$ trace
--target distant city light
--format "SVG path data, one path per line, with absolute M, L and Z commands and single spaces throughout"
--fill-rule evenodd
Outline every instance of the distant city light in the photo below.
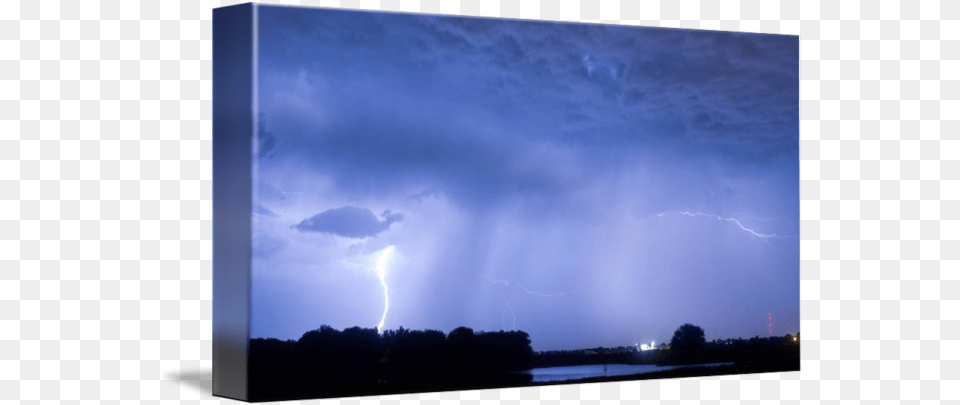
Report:
M 646 351 L 655 349 L 655 341 L 651 341 L 649 345 L 645 344 L 640 345 L 640 350 L 642 351 Z

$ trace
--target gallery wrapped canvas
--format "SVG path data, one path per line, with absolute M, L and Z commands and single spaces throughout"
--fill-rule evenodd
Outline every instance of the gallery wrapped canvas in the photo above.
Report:
M 246 4 L 214 9 L 213 32 L 214 297 L 213 328 L 214 395 L 251 401 L 336 397 L 799 370 L 799 66 L 797 36 Z

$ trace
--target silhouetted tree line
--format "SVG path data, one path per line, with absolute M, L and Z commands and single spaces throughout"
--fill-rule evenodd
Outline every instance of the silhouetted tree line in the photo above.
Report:
M 448 334 L 435 330 L 412 330 L 401 328 L 378 334 L 376 329 L 355 327 L 340 331 L 326 325 L 305 333 L 299 340 L 255 339 L 250 340 L 250 394 L 253 400 L 266 400 L 446 390 L 527 385 L 531 380 L 530 375 L 518 372 L 531 368 L 534 353 L 528 333 L 520 331 L 476 332 L 466 326 L 455 329 Z
M 456 328 L 448 334 L 435 330 L 388 330 L 379 335 L 374 328 L 351 327 L 342 331 L 326 326 L 304 333 L 299 340 L 255 339 L 250 340 L 249 384 L 251 401 L 312 398 L 521 386 L 532 385 L 532 376 L 523 372 L 532 368 L 608 363 L 674 365 L 680 364 L 731 363 L 723 368 L 687 368 L 670 370 L 640 377 L 622 376 L 614 378 L 598 377 L 596 381 L 799 370 L 799 336 L 760 337 L 705 341 L 703 328 L 685 323 L 676 330 L 668 348 L 644 351 L 628 347 L 559 350 L 534 353 L 529 335 L 521 331 L 477 332 L 465 327 Z
M 764 347 L 790 345 L 795 345 L 799 344 L 799 332 L 797 336 L 791 335 L 763 337 L 755 336 L 748 339 L 739 338 L 735 339 L 718 339 L 706 343 L 706 347 L 715 346 L 731 346 L 731 348 L 746 347 Z
M 656 363 L 661 365 L 682 364 L 715 363 L 735 363 L 739 365 L 762 363 L 771 364 L 781 364 L 791 368 L 794 363 L 799 370 L 799 332 L 796 337 L 789 335 L 764 338 L 757 336 L 746 340 L 741 338 L 733 339 L 705 341 L 703 328 L 688 323 L 680 326 L 675 332 L 670 341 L 670 350 Z
M 677 328 L 667 346 L 660 346 L 656 350 L 640 351 L 635 347 L 593 348 L 570 350 L 539 351 L 534 358 L 534 367 L 550 367 L 576 365 L 607 364 L 646 364 L 669 365 L 711 363 L 795 363 L 799 366 L 799 336 L 788 335 L 765 338 L 757 337 L 706 341 L 704 331 L 700 326 L 685 324 Z

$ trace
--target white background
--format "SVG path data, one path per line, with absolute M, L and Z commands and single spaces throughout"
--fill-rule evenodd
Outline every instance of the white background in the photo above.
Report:
M 0 3 L 0 403 L 37 400 L 210 402 L 211 370 L 211 9 L 234 1 L 26 0 Z M 960 1 L 692 1 L 550 1 L 344 0 L 301 2 L 307 5 L 793 34 L 801 37 L 801 291 L 802 371 L 791 373 L 460 392 L 322 401 L 352 403 L 487 403 L 500 400 L 531 402 L 660 399 L 673 403 L 705 400 L 813 403 L 823 400 L 960 400 L 960 149 Z

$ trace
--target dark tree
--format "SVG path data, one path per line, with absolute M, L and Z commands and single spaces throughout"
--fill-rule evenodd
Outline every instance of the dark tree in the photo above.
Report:
M 672 350 L 692 350 L 703 349 L 706 343 L 704 331 L 701 327 L 687 323 L 682 325 L 675 331 L 670 343 Z
M 459 327 L 448 333 L 447 340 L 454 344 L 463 345 L 472 344 L 475 334 L 472 328 L 465 327 Z

